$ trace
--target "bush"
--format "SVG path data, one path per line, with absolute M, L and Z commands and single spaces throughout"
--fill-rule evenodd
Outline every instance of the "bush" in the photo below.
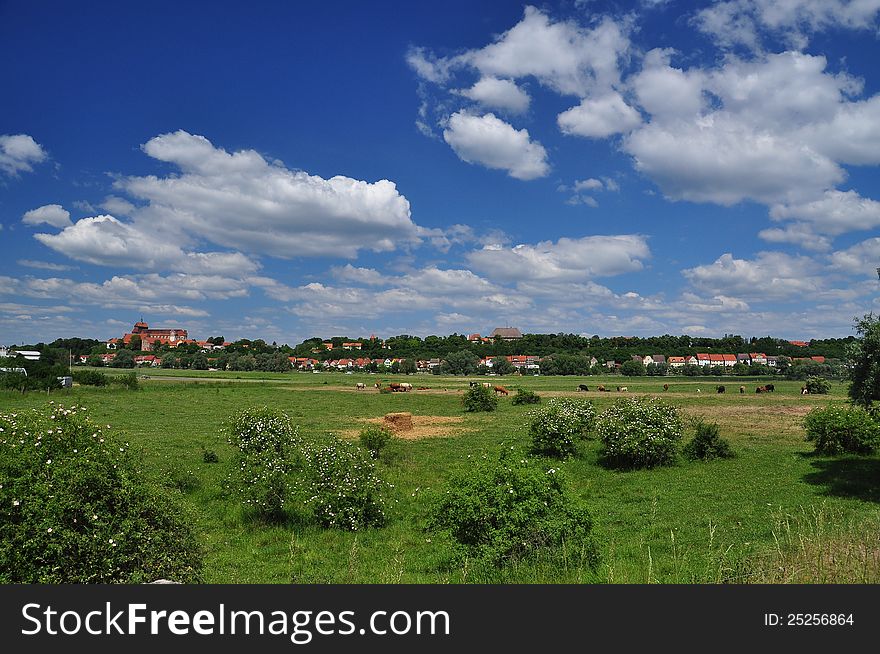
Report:
M 567 398 L 552 398 L 545 406 L 530 413 L 530 434 L 532 438 L 532 450 L 537 453 L 563 458 L 575 453 L 575 439 L 584 438 L 594 425 L 596 413 L 590 401 Z
M 136 374 L 134 372 L 126 374 L 113 376 L 109 378 L 110 383 L 120 385 L 132 390 L 137 390 L 139 387 L 139 383 Z
M 692 460 L 701 460 L 706 461 L 718 458 L 731 458 L 735 456 L 728 442 L 720 436 L 718 423 L 706 423 L 701 420 L 696 423 L 694 437 L 683 449 L 684 456 Z
M 805 386 L 809 394 L 828 394 L 830 390 L 830 383 L 825 378 L 817 376 L 808 376 L 806 380 Z
M 294 496 L 295 490 L 290 473 L 302 463 L 302 443 L 289 417 L 280 411 L 263 407 L 246 409 L 234 415 L 225 426 L 228 441 L 235 449 L 233 469 L 227 480 L 228 487 L 245 505 L 253 509 L 264 518 L 278 519 L 283 516 L 286 503 Z
M 108 379 L 106 375 L 100 372 L 85 370 L 80 370 L 72 372 L 73 381 L 83 385 L 88 385 L 102 387 L 108 385 Z
M 434 500 L 427 528 L 447 534 L 455 544 L 457 558 L 472 557 L 496 566 L 527 557 L 544 548 L 552 548 L 558 551 L 564 545 L 569 557 L 580 557 L 593 567 L 598 559 L 597 550 L 591 535 L 593 524 L 589 511 L 566 490 L 561 473 L 554 468 L 544 469 L 530 461 L 515 458 L 508 450 L 497 460 L 482 459 L 474 468 L 451 478 L 444 494 Z
M 212 450 L 203 449 L 203 462 L 210 464 L 217 463 L 219 462 L 219 458 L 216 452 Z
M 541 402 L 541 397 L 537 394 L 529 390 L 521 388 L 517 388 L 517 393 L 512 399 L 512 404 L 516 405 L 531 404 L 537 404 Z
M 834 455 L 846 453 L 861 454 L 872 454 L 880 444 L 880 426 L 867 411 L 858 406 L 846 407 L 839 405 L 832 405 L 825 408 L 816 408 L 805 416 L 804 421 L 806 432 L 806 440 L 815 442 L 815 451 L 821 454 Z
M 599 415 L 597 422 L 597 432 L 602 440 L 609 463 L 622 467 L 635 468 L 648 468 L 672 463 L 675 459 L 677 442 L 682 438 L 682 423 L 676 408 L 656 398 L 629 398 L 619 400 Z
M 140 583 L 164 578 L 186 583 L 199 581 L 202 567 L 202 555 L 190 524 L 173 498 L 152 488 L 138 471 L 125 443 L 118 441 L 111 433 L 89 421 L 83 407 L 50 405 L 49 411 L 0 415 L 0 583 Z
M 479 385 L 470 388 L 464 395 L 463 399 L 464 407 L 466 412 L 485 412 L 494 411 L 497 407 L 498 403 L 498 399 L 489 388 Z
M 368 450 L 374 459 L 378 458 L 381 450 L 389 443 L 393 435 L 388 428 L 378 425 L 368 425 L 360 431 L 359 438 L 361 446 Z
M 371 526 L 383 526 L 387 519 L 384 493 L 394 487 L 382 480 L 376 473 L 373 461 L 365 456 L 363 450 L 349 443 L 334 438 L 328 445 L 314 449 L 309 456 L 309 483 L 307 505 L 311 507 L 318 522 L 323 526 L 355 531 Z

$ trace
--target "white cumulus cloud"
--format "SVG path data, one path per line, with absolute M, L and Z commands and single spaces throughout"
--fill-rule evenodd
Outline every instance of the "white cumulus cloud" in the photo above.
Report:
M 559 127 L 564 134 L 580 136 L 591 138 L 604 138 L 619 133 L 627 133 L 641 124 L 641 117 L 638 112 L 626 103 L 618 92 L 610 92 L 600 97 L 584 99 L 579 105 L 559 114 L 557 120 Z
M 48 156 L 42 146 L 30 136 L 25 134 L 0 135 L 0 171 L 10 176 L 14 177 L 23 172 L 32 172 L 33 165 L 44 161 Z
M 528 110 L 530 102 L 530 96 L 514 82 L 507 79 L 500 79 L 493 77 L 486 77 L 481 79 L 470 88 L 460 91 L 461 95 L 477 102 L 488 109 L 495 109 L 512 114 L 520 114 Z
M 644 237 L 637 235 L 621 235 L 617 236 L 591 236 L 575 239 L 562 237 L 557 242 L 547 241 L 534 244 L 522 244 L 509 248 L 497 246 L 488 246 L 467 254 L 467 260 L 473 268 L 485 274 L 488 278 L 509 281 L 555 281 L 560 282 L 579 281 L 637 271 L 643 269 L 643 261 L 652 255 Z
M 403 244 L 419 242 L 418 228 L 411 220 L 409 203 L 390 180 L 380 180 L 372 183 L 341 176 L 326 179 L 269 162 L 252 149 L 230 153 L 215 146 L 207 138 L 180 130 L 153 138 L 142 147 L 147 155 L 180 167 L 181 175 L 126 177 L 115 182 L 118 189 L 149 204 L 133 213 L 134 222 L 242 251 L 284 258 L 307 256 L 336 256 L 352 258 L 361 250 L 391 251 Z
M 29 225 L 46 224 L 59 228 L 63 228 L 71 225 L 70 214 L 61 205 L 55 204 L 51 204 L 42 206 L 32 210 L 27 211 L 22 218 L 22 222 Z
M 546 150 L 540 143 L 531 139 L 527 129 L 518 130 L 491 113 L 481 116 L 477 116 L 457 111 L 451 116 L 443 133 L 444 139 L 464 162 L 480 164 L 488 168 L 506 170 L 511 177 L 523 180 L 529 180 L 545 176 L 549 173 Z

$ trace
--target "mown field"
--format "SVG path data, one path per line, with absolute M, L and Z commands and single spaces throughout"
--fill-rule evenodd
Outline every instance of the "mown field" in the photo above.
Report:
M 451 473 L 467 469 L 475 457 L 512 447 L 526 455 L 529 446 L 527 406 L 515 406 L 504 397 L 494 413 L 464 414 L 460 399 L 469 382 L 461 377 L 413 376 L 407 379 L 418 389 L 408 393 L 381 394 L 372 386 L 382 375 L 237 373 L 143 370 L 140 389 L 77 387 L 51 394 L 0 392 L 0 412 L 38 407 L 50 401 L 87 406 L 94 421 L 111 426 L 138 451 L 146 474 L 185 504 L 204 545 L 206 583 L 561 583 L 880 582 L 880 457 L 815 457 L 800 422 L 811 408 L 846 399 L 845 384 L 835 383 L 829 396 L 800 396 L 801 382 L 774 381 L 775 393 L 755 394 L 754 388 L 766 381 L 736 378 L 507 377 L 491 379 L 512 390 L 519 385 L 547 397 L 567 395 L 591 399 L 600 411 L 622 394 L 593 391 L 597 385 L 629 387 L 627 393 L 663 395 L 686 415 L 716 421 L 738 456 L 706 463 L 680 460 L 676 466 L 646 471 L 618 471 L 601 466 L 599 442 L 585 440 L 577 457 L 556 465 L 594 513 L 602 560 L 596 571 L 538 559 L 496 571 L 450 563 L 448 544 L 424 528 L 431 495 L 441 491 Z M 364 421 L 405 410 L 414 414 L 417 438 L 397 439 L 382 456 L 377 467 L 395 487 L 388 526 L 355 533 L 321 529 L 292 519 L 284 524 L 256 523 L 222 488 L 232 455 L 222 433 L 222 422 L 240 408 L 265 405 L 286 411 L 307 438 L 355 437 Z M 203 450 L 215 450 L 220 463 L 204 463 Z M 589 393 L 575 390 L 581 382 L 591 387 Z M 356 382 L 366 382 L 367 390 L 355 390 Z M 719 382 L 727 388 L 724 394 L 714 392 Z

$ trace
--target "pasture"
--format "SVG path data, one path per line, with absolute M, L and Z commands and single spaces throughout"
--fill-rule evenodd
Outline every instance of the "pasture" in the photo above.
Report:
M 845 384 L 834 382 L 829 396 L 800 395 L 801 382 L 774 381 L 774 392 L 756 394 L 754 389 L 768 381 L 737 378 L 493 377 L 489 380 L 510 390 L 493 413 L 463 413 L 461 397 L 469 387 L 469 378 L 414 375 L 410 377 L 335 373 L 225 373 L 202 371 L 141 370 L 141 389 L 77 387 L 47 394 L 0 392 L 0 412 L 42 406 L 49 401 L 87 406 L 94 421 L 109 425 L 138 451 L 145 473 L 189 506 L 205 549 L 205 582 L 218 583 L 696 583 L 790 581 L 813 582 L 880 582 L 877 535 L 880 518 L 880 457 L 816 457 L 800 423 L 810 408 L 845 399 Z M 497 571 L 450 564 L 448 544 L 424 529 L 429 499 L 453 472 L 467 469 L 473 458 L 511 447 L 525 456 L 529 445 L 527 407 L 511 403 L 516 387 L 528 388 L 545 398 L 567 396 L 590 399 L 600 411 L 623 394 L 615 388 L 626 385 L 626 395 L 659 395 L 682 409 L 683 415 L 717 422 L 737 458 L 707 462 L 680 461 L 674 466 L 652 470 L 620 471 L 602 467 L 598 440 L 584 441 L 576 458 L 554 463 L 594 515 L 602 560 L 596 571 L 539 559 Z M 392 412 L 410 412 L 423 429 L 417 438 L 397 439 L 383 451 L 377 468 L 395 487 L 388 526 L 359 532 L 324 530 L 291 517 L 285 524 L 260 524 L 222 490 L 232 454 L 221 432 L 222 422 L 240 408 L 264 405 L 286 411 L 306 438 L 320 440 L 330 433 L 350 438 L 368 421 Z M 384 394 L 375 389 L 375 382 L 408 381 L 412 391 Z M 217 452 L 219 463 L 206 463 L 204 450 Z

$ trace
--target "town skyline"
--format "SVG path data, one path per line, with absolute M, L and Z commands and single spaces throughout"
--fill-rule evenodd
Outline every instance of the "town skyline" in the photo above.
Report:
M 138 319 L 200 335 L 296 344 L 312 337 L 465 334 L 516 324 L 524 333 L 646 337 L 665 333 L 719 338 L 728 333 L 805 340 L 850 337 L 855 319 L 880 309 L 877 269 L 880 264 L 880 73 L 880 3 L 723 0 L 692 4 L 672 0 L 515 2 L 349 3 L 327 7 L 268 2 L 257 8 L 234 3 L 31 3 L 15 0 L 0 5 L 0 68 L 6 81 L 0 148 L 0 344 L 47 342 L 74 335 L 109 340 Z

